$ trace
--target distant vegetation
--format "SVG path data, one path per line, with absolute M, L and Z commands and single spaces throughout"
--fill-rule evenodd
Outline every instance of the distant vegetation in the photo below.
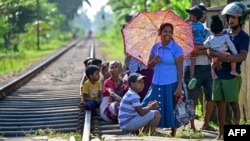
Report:
M 0 75 L 11 72 L 18 71 L 27 66 L 32 62 L 40 59 L 45 55 L 50 53 L 59 47 L 71 40 L 72 33 L 75 29 L 70 24 L 78 8 L 82 5 L 82 1 L 76 0 L 64 1 L 63 3 L 59 0 L 39 0 L 35 1 L 15 0 L 0 0 L 0 38 L 0 59 Z M 38 34 L 39 36 L 39 43 L 38 40 Z

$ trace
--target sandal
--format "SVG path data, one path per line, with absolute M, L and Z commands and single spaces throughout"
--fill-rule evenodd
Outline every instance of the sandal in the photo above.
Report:
M 210 126 L 208 126 L 204 128 L 203 126 L 201 129 L 202 130 L 212 131 L 216 131 L 218 130 Z
M 188 85 L 188 89 L 192 90 L 193 89 L 195 88 L 197 81 L 197 79 L 196 78 L 192 78 L 189 82 Z

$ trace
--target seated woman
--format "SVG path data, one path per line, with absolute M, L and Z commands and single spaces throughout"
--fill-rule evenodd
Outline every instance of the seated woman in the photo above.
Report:
M 111 77 L 105 80 L 104 83 L 103 88 L 102 101 L 100 107 L 100 115 L 103 120 L 108 121 L 113 121 L 118 122 L 118 113 L 121 99 L 128 89 L 128 85 L 127 81 L 123 80 L 120 76 L 123 71 L 121 62 L 118 60 L 113 60 L 115 61 L 111 61 L 109 65 L 109 71 L 111 75 Z

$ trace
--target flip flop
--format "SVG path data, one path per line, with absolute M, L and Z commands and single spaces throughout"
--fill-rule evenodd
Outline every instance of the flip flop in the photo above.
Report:
M 188 89 L 192 90 L 193 89 L 194 89 L 197 83 L 197 79 L 196 78 L 192 78 L 189 82 L 188 85 Z
M 217 131 L 218 130 L 210 126 L 209 126 L 205 128 L 201 128 L 201 130 L 213 131 Z

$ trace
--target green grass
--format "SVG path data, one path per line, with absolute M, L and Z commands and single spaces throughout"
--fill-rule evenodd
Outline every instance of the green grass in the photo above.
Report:
M 54 41 L 47 44 L 44 44 L 40 46 L 40 50 L 32 49 L 21 49 L 18 51 L 13 51 L 5 49 L 1 49 L 0 52 L 0 75 L 3 74 L 19 71 L 27 67 L 33 62 L 39 60 L 45 56 L 51 53 L 57 49 L 58 48 L 67 43 L 69 41 Z
M 191 139 L 202 139 L 206 137 L 199 131 L 195 132 L 190 131 L 192 130 L 190 129 L 187 130 L 177 131 L 176 136 L 176 138 L 180 138 Z
M 104 59 L 108 62 L 108 61 L 115 60 L 120 60 L 123 64 L 124 60 L 124 48 L 123 44 L 122 35 L 120 32 L 110 31 L 111 34 L 107 34 L 106 32 L 103 32 L 98 35 L 98 39 L 105 44 L 102 44 L 101 51 L 105 53 L 106 55 Z
M 44 130 L 40 129 L 37 133 L 33 134 L 26 133 L 26 137 L 32 137 L 43 136 L 47 136 L 49 138 L 63 138 L 69 140 L 70 137 L 73 136 L 75 137 L 76 141 L 81 141 L 82 139 L 81 140 L 81 135 L 82 134 L 73 132 L 67 133 L 62 133 L 53 131 L 55 130 L 49 129 Z

